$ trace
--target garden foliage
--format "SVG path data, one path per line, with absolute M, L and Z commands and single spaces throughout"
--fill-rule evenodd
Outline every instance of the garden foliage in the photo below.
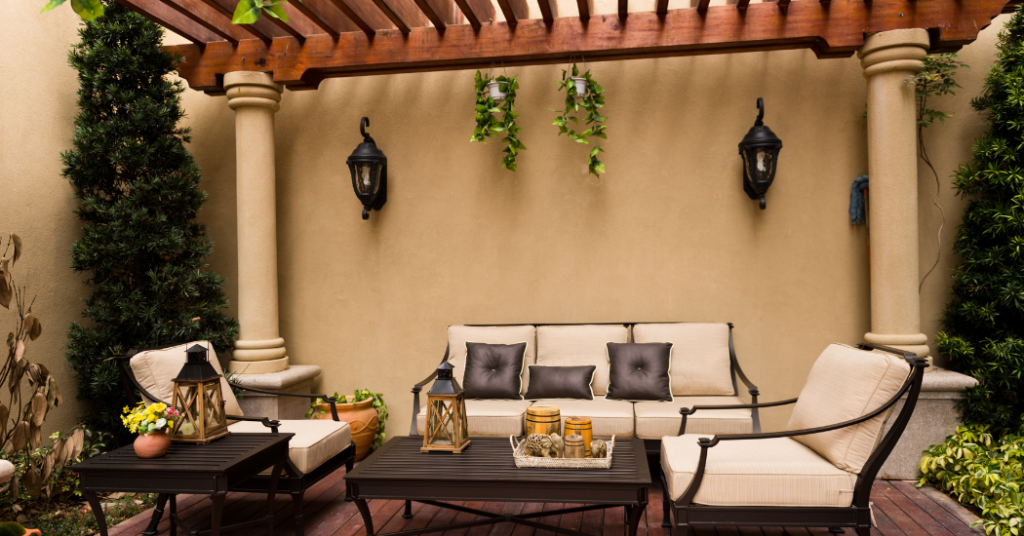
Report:
M 174 71 L 173 56 L 161 50 L 162 28 L 119 4 L 108 2 L 104 16 L 86 24 L 80 31 L 81 42 L 70 52 L 70 63 L 78 72 L 80 113 L 76 118 L 72 149 L 63 153 L 64 175 L 69 179 L 80 202 L 77 213 L 82 223 L 82 237 L 73 244 L 71 268 L 87 274 L 92 294 L 85 300 L 84 323 L 72 323 L 66 357 L 79 378 L 78 398 L 92 404 L 94 411 L 88 416 L 95 428 L 125 440 L 126 430 L 121 426 L 120 411 L 127 403 L 113 357 L 127 350 L 208 339 L 219 353 L 230 349 L 239 326 L 221 311 L 229 305 L 222 291 L 223 278 L 208 269 L 205 259 L 212 247 L 206 227 L 195 218 L 207 195 L 199 189 L 200 171 L 184 144 L 189 141 L 189 130 L 177 126 L 184 114 L 180 104 L 181 83 L 168 78 Z
M 949 357 L 952 368 L 977 378 L 981 384 L 968 390 L 961 405 L 966 423 L 991 424 L 995 435 L 1018 429 L 1024 407 L 1020 389 L 1024 367 L 1024 149 L 1024 14 L 1018 9 L 999 36 L 998 59 L 986 78 L 984 93 L 972 101 L 972 107 L 984 114 L 991 130 L 976 140 L 973 150 L 974 161 L 957 170 L 955 185 L 959 195 L 969 200 L 953 248 L 964 260 L 953 272 L 953 299 L 942 315 L 945 329 L 937 337 L 939 352 Z

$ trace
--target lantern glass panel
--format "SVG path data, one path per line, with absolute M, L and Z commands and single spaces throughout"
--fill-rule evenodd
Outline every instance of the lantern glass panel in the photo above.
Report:
M 757 147 L 744 150 L 742 153 L 745 168 L 748 176 L 755 184 L 768 182 L 773 178 L 778 150 L 766 147 Z
M 365 162 L 357 162 L 353 164 L 356 177 L 355 183 L 360 195 L 373 195 L 378 192 L 380 184 L 380 173 L 383 167 L 381 163 Z
M 222 395 L 219 382 L 215 383 L 210 383 L 205 385 L 205 393 L 207 398 L 204 410 L 205 426 L 207 430 L 212 430 L 224 422 Z
M 197 385 L 193 384 L 186 384 L 182 383 L 175 386 L 179 396 L 174 404 L 180 415 L 178 425 L 174 433 L 178 435 L 193 436 L 199 433 L 199 424 L 195 421 L 199 413 L 199 398 Z
M 448 445 L 454 444 L 455 430 L 451 404 L 443 400 L 435 400 L 430 400 L 431 408 L 427 411 L 431 417 L 428 429 L 428 432 L 431 437 L 431 443 L 435 444 Z

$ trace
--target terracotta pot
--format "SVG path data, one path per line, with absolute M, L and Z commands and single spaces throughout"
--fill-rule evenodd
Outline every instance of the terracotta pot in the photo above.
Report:
M 134 450 L 138 457 L 143 458 L 156 458 L 165 455 L 171 444 L 171 439 L 166 431 L 144 434 L 140 434 L 134 442 Z
M 376 437 L 379 420 L 377 410 L 372 407 L 373 399 L 371 398 L 356 403 L 336 404 L 339 420 L 349 423 L 352 435 L 352 439 L 356 447 L 356 461 L 362 460 L 369 454 L 373 443 Z M 327 413 L 319 416 L 320 420 L 332 420 L 329 403 L 318 406 Z M 348 399 L 355 398 L 349 395 Z

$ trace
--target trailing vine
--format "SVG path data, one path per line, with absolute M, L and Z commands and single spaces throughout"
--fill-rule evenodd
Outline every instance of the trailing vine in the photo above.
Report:
M 475 76 L 475 86 L 476 96 L 475 113 L 476 125 L 471 141 L 478 141 L 486 144 L 486 137 L 497 137 L 503 132 L 505 136 L 501 141 L 506 145 L 503 151 L 505 155 L 502 160 L 502 167 L 512 171 L 517 171 L 516 158 L 521 150 L 527 149 L 517 136 L 523 128 L 517 126 L 516 119 L 520 115 L 515 112 L 516 91 L 519 87 L 516 76 L 509 77 L 501 76 L 492 79 L 490 75 L 483 75 L 478 70 Z M 492 80 L 498 82 L 506 93 L 506 98 L 499 104 L 490 95 L 488 85 Z M 501 114 L 500 120 L 497 114 Z
M 568 70 L 563 70 L 562 80 L 558 81 L 559 91 L 566 89 L 565 109 L 558 110 L 559 116 L 551 123 L 559 128 L 559 135 L 564 134 L 578 143 L 589 144 L 589 137 L 594 137 L 607 139 L 605 122 L 606 118 L 601 115 L 599 109 L 605 106 L 603 88 L 593 79 L 589 70 L 580 76 L 578 66 L 574 63 L 571 69 L 571 76 Z M 589 153 L 588 160 L 588 172 L 598 177 L 600 173 L 605 173 L 604 163 L 598 159 L 598 154 L 605 151 L 596 143 Z M 578 133 L 569 123 L 579 126 L 580 122 L 576 115 L 582 107 L 586 114 L 583 119 L 583 126 L 587 129 Z M 578 93 L 574 78 L 582 77 L 586 82 L 586 88 L 582 96 Z M 578 97 L 582 97 L 581 101 L 577 101 Z

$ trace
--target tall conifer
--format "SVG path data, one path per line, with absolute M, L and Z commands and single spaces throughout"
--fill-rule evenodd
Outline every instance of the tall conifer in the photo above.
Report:
M 80 202 L 77 213 L 82 223 L 82 236 L 72 247 L 72 269 L 87 274 L 92 293 L 85 301 L 84 322 L 71 324 L 66 357 L 78 377 L 78 398 L 92 405 L 94 426 L 125 436 L 119 416 L 127 401 L 112 357 L 128 350 L 208 338 L 221 353 L 230 348 L 238 329 L 237 322 L 221 311 L 229 305 L 222 291 L 223 278 L 208 269 L 205 258 L 213 249 L 205 226 L 195 219 L 207 193 L 199 189 L 200 171 L 184 144 L 189 141 L 189 129 L 177 126 L 184 114 L 180 104 L 181 83 L 169 79 L 174 70 L 173 57 L 161 49 L 162 29 L 156 24 L 114 2 L 108 2 L 105 15 L 85 24 L 79 33 L 81 40 L 70 53 L 70 64 L 79 72 L 78 113 L 72 149 L 63 153 L 64 175 L 69 179 Z
M 943 313 L 944 330 L 937 338 L 939 351 L 950 358 L 953 368 L 977 378 L 981 385 L 969 390 L 962 405 L 966 422 L 992 424 L 999 432 L 1020 428 L 1024 404 L 1022 397 L 1024 365 L 1024 15 L 1019 7 L 999 36 L 998 59 L 987 76 L 983 93 L 972 101 L 972 107 L 985 114 L 990 131 L 976 140 L 973 150 L 974 162 L 960 167 L 954 180 L 958 194 L 970 200 L 955 240 L 954 249 L 964 260 L 953 272 L 954 298 Z

